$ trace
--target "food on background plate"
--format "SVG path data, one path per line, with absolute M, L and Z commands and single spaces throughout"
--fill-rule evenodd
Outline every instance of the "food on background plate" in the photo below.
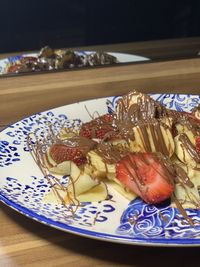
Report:
M 191 113 L 177 111 L 168 109 L 153 99 L 149 96 L 139 92 L 133 91 L 119 98 L 114 111 L 110 114 L 99 115 L 87 122 L 81 123 L 78 129 L 68 128 L 63 127 L 58 135 L 54 135 L 52 131 L 47 149 L 40 154 L 44 168 L 49 172 L 57 176 L 58 182 L 62 175 L 69 175 L 69 180 L 68 185 L 57 188 L 61 194 L 64 203 L 68 204 L 72 199 L 74 203 L 88 201 L 101 201 L 109 198 L 109 187 L 113 188 L 125 197 L 130 200 L 140 197 L 147 203 L 152 204 L 158 204 L 166 200 L 171 200 L 172 205 L 176 205 L 182 212 L 184 208 L 188 208 L 200 209 L 200 203 L 199 191 L 200 181 L 200 106 L 193 109 Z
M 14 73 L 21 73 L 32 72 L 58 70 L 86 67 L 114 64 L 118 63 L 117 58 L 105 52 L 100 52 L 82 53 L 74 51 L 70 49 L 53 49 L 47 46 L 42 48 L 38 54 L 33 56 L 25 55 L 23 56 L 15 62 L 9 64 L 3 74 Z

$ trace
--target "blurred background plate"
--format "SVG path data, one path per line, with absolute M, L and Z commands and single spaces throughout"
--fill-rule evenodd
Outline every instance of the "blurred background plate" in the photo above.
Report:
M 39 55 L 36 53 L 28 53 L 30 54 L 25 54 L 13 56 L 6 58 L 0 60 L 0 75 L 3 74 L 8 74 L 8 72 L 7 70 L 9 66 L 17 64 L 20 60 L 26 57 L 36 57 Z M 121 53 L 107 52 L 107 54 L 111 55 L 117 58 L 118 62 L 121 63 L 141 62 L 150 60 L 149 58 L 131 54 Z M 97 52 L 95 51 L 75 51 L 76 54 L 82 56 L 91 54 Z M 110 64 L 104 64 L 107 66 Z M 33 72 L 35 71 L 31 71 L 31 73 Z

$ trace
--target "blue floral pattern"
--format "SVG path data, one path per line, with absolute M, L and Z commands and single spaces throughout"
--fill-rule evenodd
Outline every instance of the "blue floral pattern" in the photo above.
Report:
M 200 103 L 200 95 L 194 95 L 190 94 L 186 95 L 180 94 L 151 94 L 151 97 L 156 100 L 160 102 L 160 103 L 168 108 L 173 109 L 179 111 L 190 111 L 196 106 Z M 115 108 L 117 101 L 120 97 L 121 96 L 114 96 L 110 101 L 110 98 L 107 102 L 108 110 L 111 114 L 115 109 Z
M 152 95 L 154 99 L 158 101 L 163 105 L 167 106 L 168 108 L 177 110 L 178 111 L 189 111 L 200 103 L 200 96 L 198 95 L 194 95 L 190 94 L 186 95 L 176 94 L 154 94 L 156 95 Z
M 20 206 L 24 205 L 30 210 L 34 213 L 41 214 L 46 217 L 48 217 L 61 223 L 66 223 L 72 225 L 76 224 L 76 225 L 92 227 L 95 219 L 95 224 L 101 223 L 107 221 L 109 217 L 106 215 L 116 210 L 113 206 L 109 201 L 105 202 L 98 203 L 98 206 L 93 203 L 89 202 L 83 204 L 79 208 L 75 214 L 75 216 L 73 219 L 71 213 L 68 208 L 60 204 L 51 203 L 47 203 L 43 200 L 46 194 L 47 194 L 51 191 L 51 187 L 44 178 L 40 177 L 31 176 L 26 178 L 27 182 L 23 183 L 24 178 L 6 177 L 6 185 L 4 188 L 0 188 L 0 194 L 2 194 L 5 199 L 11 199 Z
M 8 141 L 4 140 L 0 140 L 0 167 L 7 166 L 15 162 L 20 160 L 20 156 L 17 150 L 17 146 L 14 144 L 10 144 Z
M 131 202 L 126 210 L 123 214 L 121 218 L 120 225 L 117 229 L 117 233 L 123 235 L 129 235 L 133 237 L 146 238 L 144 239 L 153 238 L 163 238 L 163 237 L 167 239 L 172 238 L 187 238 L 196 237 L 200 238 L 200 210 L 187 210 L 187 212 L 193 220 L 195 226 L 192 228 L 179 211 L 179 210 L 170 206 L 166 204 L 162 206 L 147 205 L 140 199 L 136 199 L 135 201 Z

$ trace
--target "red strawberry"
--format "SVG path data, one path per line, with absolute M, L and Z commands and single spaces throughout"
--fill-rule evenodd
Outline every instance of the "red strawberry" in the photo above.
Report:
M 196 149 L 199 154 L 200 152 L 200 136 L 199 136 L 195 138 Z
M 21 69 L 22 65 L 20 64 L 16 64 L 9 66 L 7 70 L 8 73 L 16 73 Z
M 113 120 L 113 115 L 111 114 L 105 114 L 101 116 L 100 115 L 101 120 L 105 121 L 106 122 L 112 122 Z
M 159 160 L 155 153 L 130 153 L 124 157 L 117 163 L 116 168 L 116 176 L 118 180 L 130 190 L 138 195 L 146 202 L 150 204 L 154 204 L 159 203 L 165 200 L 170 197 L 174 190 L 174 186 L 173 177 L 169 172 L 165 166 Z
M 105 135 L 108 134 L 108 139 L 114 138 L 117 134 L 114 130 L 114 128 L 112 125 L 113 120 L 113 116 L 110 114 L 106 114 L 104 115 L 94 119 L 89 122 L 85 123 L 82 125 L 80 130 L 79 135 L 90 139 L 95 138 L 100 139 L 104 139 Z M 110 137 L 108 133 L 112 134 L 110 135 Z
M 65 161 L 72 161 L 78 166 L 83 164 L 86 163 L 86 159 L 85 155 L 82 152 L 79 147 L 70 147 L 64 144 L 55 144 L 51 146 L 49 153 L 52 158 L 57 164 L 61 163 Z

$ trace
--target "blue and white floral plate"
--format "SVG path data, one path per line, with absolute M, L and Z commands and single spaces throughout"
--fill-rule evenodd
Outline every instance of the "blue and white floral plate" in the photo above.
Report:
M 139 199 L 130 202 L 109 187 L 109 192 L 111 199 L 97 203 L 87 203 L 78 209 L 76 215 L 73 219 L 68 216 L 68 209 L 60 204 L 50 203 L 42 201 L 44 197 L 50 190 L 50 186 L 31 156 L 27 146 L 27 135 L 37 129 L 45 132 L 48 122 L 53 123 L 59 120 L 62 122 L 68 119 L 80 119 L 84 121 L 90 120 L 87 110 L 91 113 L 97 111 L 101 114 L 105 113 L 110 109 L 114 108 L 117 97 L 111 97 L 92 100 L 69 105 L 61 107 L 37 114 L 24 119 L 10 126 L 0 133 L 0 200 L 10 207 L 23 214 L 33 219 L 52 227 L 68 232 L 91 238 L 120 243 L 155 246 L 200 246 L 200 211 L 194 210 L 187 210 L 187 214 L 198 222 L 194 228 L 185 223 L 184 219 L 177 209 L 169 206 L 158 206 L 148 205 Z M 179 110 L 190 110 L 200 102 L 200 96 L 194 95 L 155 94 L 151 96 L 168 107 Z M 106 103 L 109 98 L 111 103 L 109 109 Z M 160 216 L 161 213 L 168 220 L 163 220 Z M 132 222 L 136 216 L 138 220 Z

